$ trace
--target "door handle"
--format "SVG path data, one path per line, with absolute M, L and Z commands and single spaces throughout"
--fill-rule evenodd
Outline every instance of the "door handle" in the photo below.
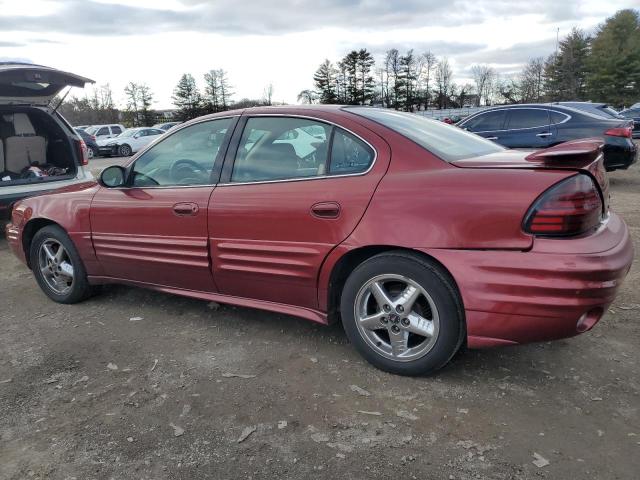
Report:
M 550 132 L 544 132 L 542 133 L 536 134 L 537 137 L 546 137 L 554 135 Z
M 336 202 L 321 202 L 314 204 L 311 208 L 311 214 L 317 218 L 328 219 L 334 219 L 340 217 L 341 208 L 340 204 Z
M 484 137 L 488 140 L 496 140 L 499 138 L 497 137 L 493 136 L 495 137 Z
M 198 214 L 199 208 L 197 204 L 192 202 L 182 202 L 174 205 L 173 208 L 173 212 L 178 216 L 194 216 Z

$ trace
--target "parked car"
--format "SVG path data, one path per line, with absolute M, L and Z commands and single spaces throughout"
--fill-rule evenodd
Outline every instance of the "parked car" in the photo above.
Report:
M 100 155 L 111 156 L 129 156 L 146 146 L 165 133 L 163 130 L 152 128 L 142 127 L 126 129 L 123 133 L 116 137 L 110 139 L 98 140 L 99 150 Z
M 151 128 L 157 128 L 162 130 L 167 131 L 176 126 L 182 123 L 183 122 L 168 122 L 164 123 L 160 123 L 156 124 Z
M 79 126 L 75 126 L 74 129 L 76 130 L 80 130 L 84 131 L 92 126 L 93 125 L 83 125 Z
M 625 119 L 606 118 L 582 110 L 555 104 L 526 104 L 494 107 L 472 115 L 457 124 L 461 128 L 489 139 L 509 148 L 546 148 L 566 141 L 589 137 L 604 138 L 604 162 L 607 170 L 626 169 L 637 160 L 637 147 L 632 140 L 633 122 Z
M 83 130 L 81 130 L 76 127 L 75 130 L 78 135 L 82 138 L 84 142 L 87 147 L 88 158 L 91 159 L 97 156 L 99 152 L 99 148 L 95 136 L 89 134 Z
M 110 124 L 106 125 L 94 125 L 86 129 L 86 132 L 94 136 L 99 140 L 113 138 L 121 134 L 121 133 L 127 129 L 123 125 L 119 124 Z
M 571 101 L 569 102 L 554 102 L 553 105 L 559 105 L 581 110 L 606 118 L 625 119 L 618 112 L 606 103 L 583 102 L 575 101 Z
M 88 161 L 87 149 L 82 139 L 58 112 L 50 109 L 48 105 L 61 90 L 68 86 L 82 87 L 94 81 L 77 75 L 38 65 L 2 61 L 0 65 L 0 216 L 4 217 L 9 213 L 11 204 L 22 198 L 52 190 L 57 187 L 68 186 L 87 181 L 93 178 L 90 172 L 84 168 Z
M 634 121 L 634 126 L 632 134 L 632 138 L 640 138 L 640 105 L 634 109 L 633 107 L 628 109 L 622 110 L 619 114 L 626 119 L 630 119 Z
M 120 282 L 202 299 L 295 315 L 324 324 L 340 318 L 351 342 L 366 359 L 381 369 L 405 375 L 425 374 L 443 367 L 463 344 L 473 348 L 565 338 L 591 329 L 608 309 L 634 258 L 631 239 L 624 221 L 609 209 L 609 189 L 598 138 L 571 142 L 533 153 L 509 149 L 449 125 L 412 114 L 366 107 L 296 106 L 225 112 L 195 119 L 169 132 L 121 166 L 106 167 L 98 181 L 18 202 L 6 231 L 11 250 L 30 267 L 43 292 L 58 303 L 76 303 L 89 296 L 96 285 Z M 281 140 L 292 138 L 309 141 L 305 150 Z M 305 137 L 291 133 L 301 129 L 311 134 Z

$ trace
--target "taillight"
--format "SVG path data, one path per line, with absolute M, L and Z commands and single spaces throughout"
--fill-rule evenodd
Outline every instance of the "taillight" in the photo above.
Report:
M 577 174 L 553 186 L 543 193 L 534 203 L 525 217 L 524 226 L 524 231 L 531 234 L 545 236 L 568 236 L 581 234 L 598 226 L 602 218 L 602 200 L 599 192 L 593 180 L 586 174 Z
M 90 135 L 91 140 L 95 142 L 96 140 L 96 136 L 92 135 Z
M 88 149 L 84 141 L 80 139 L 81 140 L 75 140 L 77 150 L 81 160 L 81 164 L 84 166 L 88 165 L 89 161 L 88 153 Z
M 615 127 L 617 128 L 612 128 L 605 131 L 604 133 L 606 136 L 623 137 L 628 138 L 632 138 L 632 133 L 633 127 Z

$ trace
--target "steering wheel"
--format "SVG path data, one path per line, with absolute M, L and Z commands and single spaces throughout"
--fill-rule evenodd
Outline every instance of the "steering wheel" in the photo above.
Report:
M 189 183 L 190 181 L 201 182 L 206 175 L 206 172 L 201 165 L 194 161 L 189 159 L 180 159 L 171 166 L 169 174 L 172 180 L 177 183 Z

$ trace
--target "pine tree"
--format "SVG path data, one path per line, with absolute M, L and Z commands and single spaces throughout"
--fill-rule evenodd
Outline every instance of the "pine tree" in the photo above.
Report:
M 545 66 L 545 89 L 550 100 L 582 100 L 586 99 L 587 58 L 589 54 L 590 38 L 580 29 L 574 28 L 569 35 L 560 42 L 558 54 L 549 56 Z
M 332 104 L 337 103 L 338 99 L 336 91 L 336 70 L 332 63 L 327 58 L 319 67 L 313 76 L 314 84 L 319 96 L 319 102 L 323 104 Z
M 588 61 L 588 71 L 587 86 L 590 96 L 599 101 L 607 102 L 620 107 L 629 105 L 637 101 L 640 96 L 640 14 L 634 10 L 621 10 L 603 24 L 598 30 L 592 42 L 591 54 Z
M 374 95 L 375 85 L 374 79 L 371 73 L 375 62 L 372 54 L 365 49 L 358 50 L 357 64 L 359 85 L 358 102 L 363 105 L 369 103 L 372 99 Z
M 172 98 L 174 103 L 178 109 L 178 116 L 184 121 L 195 118 L 201 114 L 202 110 L 202 98 L 200 93 L 198 90 L 194 77 L 190 74 L 183 74 L 174 91 Z

